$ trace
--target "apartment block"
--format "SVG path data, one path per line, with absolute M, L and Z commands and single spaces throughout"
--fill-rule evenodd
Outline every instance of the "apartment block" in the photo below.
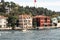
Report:
M 41 27 L 46 26 L 46 27 L 51 25 L 51 21 L 49 16 L 39 15 L 33 17 L 33 22 L 37 23 L 35 24 L 37 27 Z
M 0 28 L 4 28 L 7 27 L 7 23 L 8 23 L 6 19 L 7 19 L 7 17 L 1 16 L 0 17 Z
M 32 28 L 32 19 L 31 15 L 23 14 L 25 15 L 19 15 L 19 27 L 24 28 Z

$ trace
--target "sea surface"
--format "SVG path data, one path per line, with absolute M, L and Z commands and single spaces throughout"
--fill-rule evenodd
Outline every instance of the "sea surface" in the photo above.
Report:
M 60 40 L 60 27 L 59 29 L 55 29 L 43 30 L 29 30 L 22 32 L 24 31 L 13 31 L 15 30 L 9 31 L 0 31 L 0 40 Z

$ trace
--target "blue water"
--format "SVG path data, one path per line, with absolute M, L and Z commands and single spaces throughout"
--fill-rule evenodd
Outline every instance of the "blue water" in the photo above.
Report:
M 50 30 L 29 30 L 25 32 L 19 31 L 0 31 L 0 40 L 60 40 L 60 29 L 50 29 L 52 30 L 48 29 Z

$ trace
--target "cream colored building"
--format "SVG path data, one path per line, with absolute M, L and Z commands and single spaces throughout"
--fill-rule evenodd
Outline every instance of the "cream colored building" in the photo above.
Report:
M 58 22 L 58 20 L 55 16 L 53 19 L 52 17 L 52 24 L 53 26 L 57 26 Z
M 25 14 L 23 15 L 19 15 L 19 26 L 22 28 L 32 28 L 32 17 L 29 15 Z
M 52 23 L 58 23 L 58 19 L 56 18 L 52 18 Z
M 0 16 L 0 28 L 4 28 L 8 26 L 6 26 L 8 22 L 7 22 L 6 18 L 7 19 L 6 17 L 2 16 Z

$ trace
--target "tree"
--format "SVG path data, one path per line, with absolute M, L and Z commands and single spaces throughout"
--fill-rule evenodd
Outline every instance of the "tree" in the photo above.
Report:
M 0 12 L 4 12 L 5 14 L 5 4 L 4 0 L 1 0 L 0 11 Z
M 8 25 L 12 27 L 13 31 L 14 29 L 16 24 L 17 18 L 16 16 L 9 16 L 7 20 L 8 20 Z

